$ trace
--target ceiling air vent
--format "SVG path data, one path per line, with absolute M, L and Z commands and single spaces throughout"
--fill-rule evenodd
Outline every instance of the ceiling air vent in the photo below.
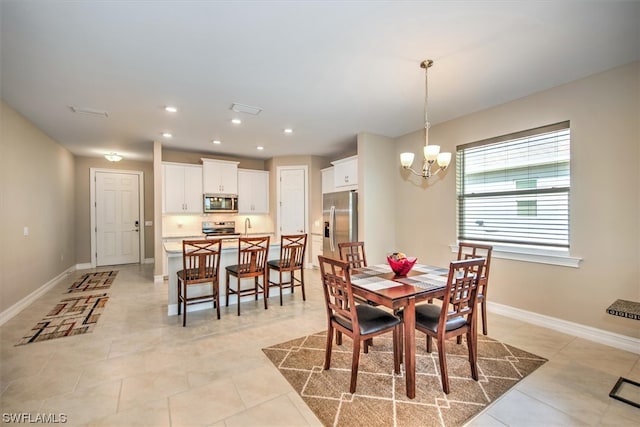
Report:
M 245 113 L 253 115 L 258 115 L 262 110 L 261 108 L 237 103 L 233 103 L 231 107 L 231 110 L 235 112 Z
M 108 112 L 103 110 L 99 110 L 90 108 L 79 107 L 73 106 L 68 107 L 75 113 L 81 114 L 85 114 L 90 115 L 99 116 L 107 118 L 108 116 Z

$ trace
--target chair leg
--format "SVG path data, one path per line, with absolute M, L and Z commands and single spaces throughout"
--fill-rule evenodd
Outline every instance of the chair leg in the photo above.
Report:
M 487 322 L 486 307 L 486 298 L 484 298 L 481 302 L 482 321 L 483 327 L 483 335 L 487 336 L 488 332 Z
M 353 352 L 352 361 L 351 374 L 350 393 L 355 393 L 357 384 L 357 376 L 359 363 L 360 351 L 360 346 L 361 340 L 359 336 L 354 336 L 353 343 Z
M 342 333 L 340 331 L 336 330 L 336 345 L 342 345 Z
M 259 293 L 259 289 L 258 276 L 254 277 L 254 287 L 255 301 L 259 300 L 258 299 Z
M 282 273 L 282 269 L 279 269 L 279 288 L 280 296 L 279 294 L 280 303 L 281 307 L 283 304 L 283 288 L 282 284 L 283 282 Z
M 226 304 L 227 308 L 229 305 L 229 301 L 230 287 L 229 283 L 230 275 L 227 269 L 226 274 Z M 239 301 L 238 302 L 239 304 Z
M 303 302 L 304 301 L 306 301 L 305 287 L 304 280 L 304 268 L 301 268 L 300 271 L 300 284 L 302 291 Z
M 325 354 L 324 370 L 328 370 L 330 368 L 332 351 L 333 335 L 334 330 L 331 324 L 331 321 L 329 321 L 326 343 Z
M 187 307 L 187 288 L 186 283 L 183 283 L 184 287 L 184 296 L 182 300 L 183 306 L 183 327 L 186 327 Z
M 241 286 L 241 281 L 240 276 L 237 276 L 237 315 L 240 316 L 240 305 L 241 296 L 240 292 Z
M 427 353 L 431 353 L 432 351 L 432 343 L 431 336 L 427 334 L 426 337 L 426 351 Z
M 216 308 L 217 314 L 217 318 L 219 321 L 220 317 L 220 301 L 219 288 L 219 284 L 217 280 L 213 283 L 214 299 L 214 303 Z
M 178 310 L 178 315 L 182 314 L 181 313 L 181 291 L 182 281 L 178 279 L 177 285 L 177 292 Z
M 263 275 L 263 296 L 264 306 L 265 310 L 268 309 L 268 301 L 267 290 L 269 286 L 268 281 L 268 279 L 266 271 Z M 256 276 L 256 281 L 257 283 L 258 279 Z
M 467 333 L 467 342 L 472 378 L 476 381 L 478 381 L 477 356 L 477 339 L 474 335 L 474 331 L 470 329 Z
M 444 338 L 438 338 L 437 341 L 438 353 L 442 382 L 443 390 L 447 395 L 450 392 L 448 375 L 446 358 L 445 349 L 445 342 Z

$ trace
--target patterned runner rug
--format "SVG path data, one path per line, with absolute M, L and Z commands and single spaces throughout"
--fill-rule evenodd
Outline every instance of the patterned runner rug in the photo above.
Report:
M 368 354 L 361 353 L 356 394 L 348 393 L 349 388 L 352 351 L 350 338 L 344 336 L 342 346 L 333 345 L 331 370 L 323 371 L 325 340 L 326 332 L 321 332 L 262 349 L 267 356 L 303 399 L 325 426 L 460 426 L 473 417 L 526 376 L 545 363 L 546 359 L 518 349 L 482 335 L 478 337 L 478 354 L 479 382 L 472 381 L 466 344 L 457 345 L 454 339 L 447 343 L 446 351 L 451 392 L 448 396 L 442 391 L 437 352 L 426 353 L 424 334 L 417 333 L 416 376 L 416 398 L 411 400 L 406 397 L 405 380 L 403 372 L 398 376 L 393 374 L 392 339 L 385 336 L 376 337 Z
M 17 345 L 21 345 L 63 337 L 77 335 L 91 332 L 95 326 L 109 298 L 107 293 L 93 295 L 81 296 L 64 299 L 57 304 L 55 308 L 48 313 L 44 319 L 39 322 L 29 331 L 28 335 L 24 336 Z
M 88 273 L 84 274 L 75 282 L 68 289 L 67 293 L 101 290 L 110 288 L 111 285 L 115 279 L 118 271 L 104 271 L 100 272 Z

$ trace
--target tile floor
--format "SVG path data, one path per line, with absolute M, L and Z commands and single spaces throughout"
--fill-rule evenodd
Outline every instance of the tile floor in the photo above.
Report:
M 93 333 L 15 347 L 19 339 L 61 299 L 67 286 L 85 271 L 75 272 L 0 328 L 0 404 L 3 424 L 7 424 L 7 414 L 65 414 L 66 425 L 115 426 L 298 426 L 319 425 L 318 420 L 262 353 L 261 348 L 326 328 L 318 271 L 307 270 L 307 301 L 303 303 L 299 292 L 286 296 L 284 306 L 279 306 L 277 298 L 272 298 L 270 308 L 265 311 L 260 303 L 245 302 L 239 318 L 233 307 L 223 308 L 221 321 L 209 310 L 189 314 L 186 328 L 182 328 L 180 317 L 166 315 L 167 284 L 153 284 L 151 265 L 117 267 L 119 274 L 109 293 L 111 297 Z M 638 425 L 640 410 L 607 397 L 619 375 L 640 381 L 640 359 L 637 355 L 490 313 L 490 336 L 550 359 L 548 363 L 528 377 L 470 422 L 470 426 L 565 426 L 582 425 L 613 426 Z

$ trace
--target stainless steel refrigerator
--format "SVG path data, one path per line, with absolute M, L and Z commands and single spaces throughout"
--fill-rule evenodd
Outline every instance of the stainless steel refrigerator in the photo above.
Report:
M 342 191 L 344 192 L 327 193 L 323 195 L 323 256 L 339 259 L 338 243 L 358 240 L 358 222 L 357 199 L 357 192 L 353 191 Z

